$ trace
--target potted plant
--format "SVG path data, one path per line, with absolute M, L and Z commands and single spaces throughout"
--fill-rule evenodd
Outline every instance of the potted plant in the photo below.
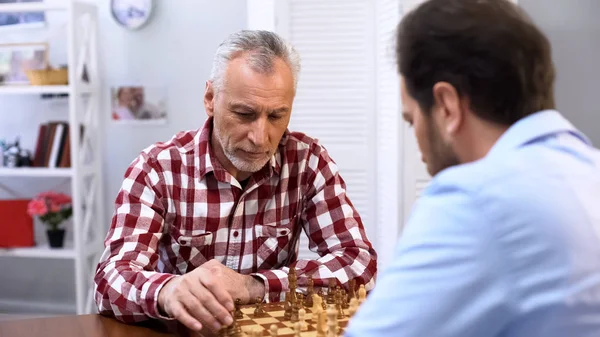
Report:
M 64 244 L 65 229 L 59 227 L 61 224 L 72 216 L 72 201 L 71 197 L 62 193 L 48 192 L 44 192 L 39 194 L 28 203 L 28 212 L 31 217 L 37 216 L 42 223 L 47 226 L 47 236 L 50 247 L 55 248 L 61 248 Z

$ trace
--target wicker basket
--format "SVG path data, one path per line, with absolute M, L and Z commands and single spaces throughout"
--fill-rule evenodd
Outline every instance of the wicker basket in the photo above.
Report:
M 27 70 L 26 74 L 31 85 L 68 85 L 68 69 L 66 68 L 54 69 L 48 68 L 43 70 Z

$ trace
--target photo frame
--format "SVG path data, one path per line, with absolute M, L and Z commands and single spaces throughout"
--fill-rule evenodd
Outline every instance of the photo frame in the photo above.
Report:
M 167 88 L 162 86 L 124 85 L 111 87 L 111 122 L 121 124 L 144 124 L 148 125 L 165 124 L 167 121 Z
M 27 28 L 37 28 L 44 27 L 46 24 L 45 12 L 14 12 L 8 13 L 3 11 L 0 15 L 0 31 Z M 0 4 L 21 3 L 29 3 L 44 2 L 41 0 L 0 0 Z
M 29 43 L 25 44 L 0 44 L 0 85 L 25 85 L 30 84 L 26 72 L 28 70 L 40 70 L 48 68 L 48 45 L 45 43 Z

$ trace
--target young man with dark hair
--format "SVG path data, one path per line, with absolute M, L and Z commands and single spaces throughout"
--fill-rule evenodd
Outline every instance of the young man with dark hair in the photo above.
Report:
M 429 0 L 402 19 L 397 34 L 397 49 L 404 119 L 413 126 L 425 162 L 433 180 L 416 204 L 390 265 L 379 277 L 378 284 L 348 326 L 347 336 L 462 337 L 600 336 L 600 151 L 555 109 L 553 96 L 554 72 L 549 41 L 517 6 L 506 0 Z

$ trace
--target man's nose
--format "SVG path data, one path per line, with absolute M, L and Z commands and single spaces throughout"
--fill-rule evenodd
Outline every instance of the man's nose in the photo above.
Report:
M 257 147 L 263 149 L 267 147 L 268 143 L 268 123 L 265 118 L 258 118 L 253 125 L 249 133 L 249 138 L 252 143 Z

